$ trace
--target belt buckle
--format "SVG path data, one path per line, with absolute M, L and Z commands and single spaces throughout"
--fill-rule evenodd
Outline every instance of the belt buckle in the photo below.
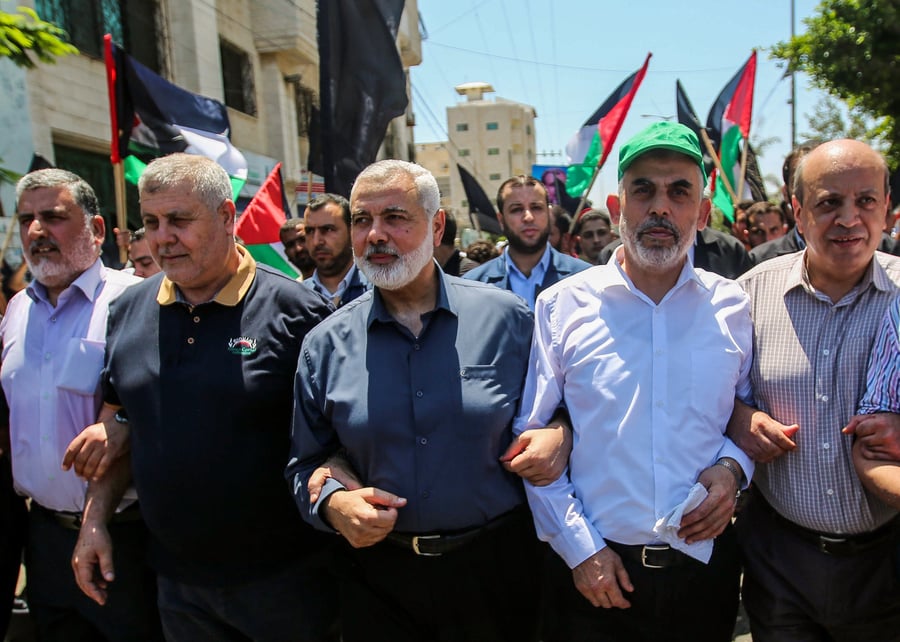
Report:
M 844 545 L 848 542 L 847 538 L 842 538 L 830 537 L 823 535 L 819 535 L 819 551 L 828 555 L 832 554 L 829 548 L 833 545 L 835 546 Z
M 656 569 L 661 569 L 666 567 L 664 566 L 651 564 L 647 562 L 647 551 L 655 551 L 659 552 L 668 550 L 671 548 L 667 545 L 644 545 L 641 550 L 641 563 L 645 568 Z
M 419 542 L 422 540 L 433 540 L 438 539 L 442 536 L 434 534 L 436 535 L 421 535 L 413 536 L 411 542 L 412 548 L 415 554 L 421 556 L 435 557 L 443 555 L 441 553 L 430 553 L 421 551 L 419 547 Z

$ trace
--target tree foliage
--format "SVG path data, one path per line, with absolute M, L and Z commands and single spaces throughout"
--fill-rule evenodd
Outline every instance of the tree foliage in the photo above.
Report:
M 831 140 L 841 138 L 847 138 L 864 141 L 880 151 L 886 151 L 888 147 L 888 142 L 886 138 L 885 118 L 874 119 L 866 115 L 860 110 L 848 110 L 846 105 L 834 97 L 826 95 L 817 102 L 812 113 L 806 115 L 810 131 L 802 133 L 801 138 L 807 140 Z
M 893 166 L 900 164 L 900 130 L 896 125 L 900 110 L 900 0 L 822 0 L 817 9 L 817 14 L 803 21 L 807 28 L 806 32 L 772 47 L 772 56 L 787 62 L 789 71 L 801 71 L 808 74 L 816 86 L 845 101 L 852 115 L 858 110 L 861 115 L 877 121 L 877 129 L 887 145 L 886 152 Z
M 65 41 L 65 31 L 53 24 L 42 20 L 35 11 L 27 7 L 18 7 L 18 14 L 0 12 L 0 57 L 7 58 L 20 67 L 30 69 L 36 66 L 32 53 L 40 62 L 53 63 L 56 57 L 78 53 L 78 49 Z

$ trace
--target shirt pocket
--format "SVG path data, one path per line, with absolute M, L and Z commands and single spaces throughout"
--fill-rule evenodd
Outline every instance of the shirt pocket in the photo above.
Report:
M 461 407 L 467 426 L 477 431 L 482 430 L 485 424 L 492 425 L 499 423 L 504 424 L 511 420 L 520 395 L 521 373 L 517 379 L 510 370 L 491 365 L 465 365 L 460 367 L 461 397 Z
M 57 388 L 70 392 L 83 395 L 94 395 L 98 389 L 100 376 L 104 362 L 105 342 L 73 337 L 66 345 L 62 361 L 62 366 L 57 374 Z
M 684 377 L 684 382 L 689 382 L 690 390 L 687 398 L 691 399 L 691 410 L 724 431 L 724 424 L 720 425 L 723 420 L 727 422 L 732 410 L 737 385 L 740 375 L 741 355 L 737 349 L 728 347 L 708 348 L 703 347 L 690 352 L 690 377 Z

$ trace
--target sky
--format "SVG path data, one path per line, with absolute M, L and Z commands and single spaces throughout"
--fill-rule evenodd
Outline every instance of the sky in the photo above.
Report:
M 675 81 L 679 78 L 701 121 L 705 123 L 710 108 L 723 87 L 746 61 L 754 48 L 759 49 L 750 140 L 761 149 L 760 162 L 762 173 L 780 176 L 782 163 L 791 146 L 790 82 L 780 62 L 769 58 L 769 47 L 791 36 L 791 0 L 720 0 L 714 4 L 675 0 L 458 0 L 417 0 L 423 35 L 421 64 L 411 69 L 412 105 L 416 115 L 415 142 L 447 141 L 446 108 L 464 100 L 453 88 L 464 82 L 485 81 L 496 90 L 492 96 L 532 105 L 536 111 L 537 164 L 565 164 L 565 144 L 616 87 L 642 65 L 648 51 L 653 53 L 646 77 L 637 94 L 613 150 L 590 195 L 596 199 L 616 189 L 615 163 L 619 145 L 654 121 L 675 116 Z M 797 74 L 797 138 L 809 131 L 806 117 L 824 94 L 812 87 L 807 76 Z M 815 14 L 817 0 L 795 0 L 795 33 L 806 31 L 802 19 Z

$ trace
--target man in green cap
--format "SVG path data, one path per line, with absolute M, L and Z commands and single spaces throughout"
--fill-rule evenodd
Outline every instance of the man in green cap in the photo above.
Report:
M 545 425 L 562 402 L 568 409 L 575 441 L 566 473 L 546 487 L 526 486 L 538 533 L 560 555 L 547 592 L 552 598 L 544 640 L 730 640 L 738 606 L 739 558 L 731 523 L 737 492 L 752 476 L 752 461 L 724 434 L 735 398 L 750 399 L 751 327 L 748 298 L 734 282 L 694 267 L 688 254 L 697 230 L 705 228 L 711 205 L 703 195 L 705 178 L 697 136 L 680 124 L 661 122 L 648 127 L 620 148 L 617 222 L 623 242 L 609 263 L 576 274 L 539 295 L 535 310 L 535 332 L 520 414 L 513 427 L 516 432 Z

